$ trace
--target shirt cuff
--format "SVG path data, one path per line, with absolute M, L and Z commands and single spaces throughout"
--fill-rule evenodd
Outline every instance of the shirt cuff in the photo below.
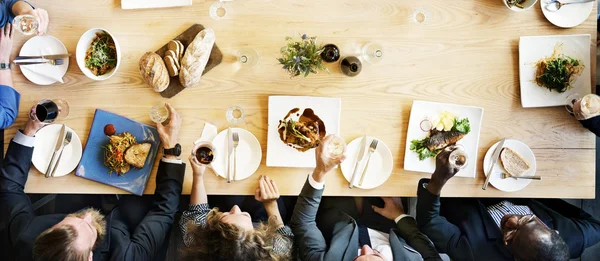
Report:
M 405 214 L 401 214 L 401 215 L 397 217 L 394 219 L 395 223 L 397 223 L 402 219 L 406 217 L 410 217 L 410 215 Z
M 161 160 L 162 162 L 176 164 L 182 164 L 182 160 L 180 159 L 171 159 L 163 157 Z
M 311 187 L 317 190 L 322 190 L 324 187 L 324 182 L 321 183 L 316 181 L 313 177 L 311 172 L 311 174 L 309 174 L 309 176 L 308 180 Z
M 26 135 L 21 132 L 21 130 L 18 130 L 16 133 L 15 137 L 13 139 L 14 142 L 23 146 L 28 147 L 33 147 L 35 142 L 35 137 L 29 136 Z

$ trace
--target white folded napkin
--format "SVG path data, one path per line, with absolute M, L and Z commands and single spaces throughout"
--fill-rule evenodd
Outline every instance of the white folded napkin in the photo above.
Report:
M 210 142 L 215 138 L 218 133 L 218 130 L 216 126 L 206 122 L 204 127 L 200 138 L 194 142 L 194 144 L 198 144 L 200 142 L 205 141 Z
M 52 81 L 56 81 L 61 83 L 65 83 L 60 75 L 62 75 L 58 67 L 53 65 L 45 64 L 38 64 L 36 65 L 21 65 L 20 67 L 22 71 L 28 71 L 36 74 L 42 77 Z

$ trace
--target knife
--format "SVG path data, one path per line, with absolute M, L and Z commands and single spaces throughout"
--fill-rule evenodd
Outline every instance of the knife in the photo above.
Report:
M 501 152 L 506 139 L 502 139 L 494 151 L 494 152 L 491 159 L 492 159 L 492 162 L 488 170 L 488 174 L 482 188 L 484 190 L 486 190 L 490 179 L 492 175 L 492 173 L 491 173 L 494 167 L 497 162 Z
M 69 53 L 65 54 L 60 54 L 50 55 L 32 56 L 19 56 L 15 57 L 14 61 L 15 63 L 20 60 L 31 59 L 46 59 L 51 60 L 58 59 L 62 59 L 70 57 L 72 55 Z
M 46 178 L 50 177 L 51 174 L 56 166 L 57 162 L 55 162 L 57 156 L 57 152 L 61 150 L 64 142 L 65 134 L 65 125 L 63 124 L 60 131 L 55 144 L 55 149 L 51 157 L 51 159 L 46 172 L 45 175 Z
M 359 171 L 359 166 L 363 159 L 365 154 L 367 144 L 367 136 L 365 135 L 360 143 L 360 149 L 357 155 L 357 160 L 355 164 L 354 170 L 350 180 L 349 188 L 353 188 L 355 180 L 358 175 Z
M 227 152 L 226 156 L 227 160 L 226 159 L 227 165 L 227 182 L 230 183 L 231 183 L 232 179 L 231 178 L 231 167 L 230 158 L 233 148 L 233 143 L 231 133 L 231 127 L 229 127 L 227 131 L 226 142 L 227 148 Z

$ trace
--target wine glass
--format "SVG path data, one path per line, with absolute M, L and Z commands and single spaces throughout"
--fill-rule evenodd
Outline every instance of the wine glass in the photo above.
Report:
M 30 115 L 30 119 L 39 121 L 45 124 L 53 123 L 57 119 L 61 120 L 67 117 L 69 113 L 69 106 L 67 102 L 61 99 L 51 100 L 41 100 L 37 105 L 35 105 Z
M 196 144 L 195 145 L 192 151 L 193 160 L 198 164 L 205 165 L 210 165 L 214 159 L 216 154 L 216 150 L 212 143 L 204 141 L 203 141 Z
M 254 49 L 250 47 L 240 47 L 236 52 L 237 61 L 241 68 L 249 68 L 253 67 L 258 64 L 260 57 L 258 52 Z
M 380 62 L 383 58 L 383 48 L 381 44 L 375 43 L 370 43 L 366 45 L 365 45 L 362 52 L 363 59 L 369 63 L 376 63 Z
M 39 23 L 36 17 L 32 15 L 18 15 L 13 19 L 12 23 L 14 28 L 18 31 L 25 35 L 32 35 L 36 33 L 39 26 Z
M 236 125 L 242 123 L 245 116 L 244 112 L 241 107 L 237 106 L 233 106 L 229 108 L 228 109 L 226 113 L 226 118 L 230 125 Z
M 574 115 L 574 108 L 573 108 L 576 102 L 580 100 L 581 96 L 577 93 L 573 93 L 569 95 L 568 95 L 565 101 L 565 109 L 572 115 Z
M 156 123 L 161 123 L 166 122 L 170 115 L 169 111 L 164 104 L 157 104 L 150 108 L 150 110 L 149 115 L 152 121 Z
M 447 147 L 446 146 L 445 150 L 452 151 L 450 155 L 449 156 L 449 162 L 452 168 L 455 168 L 462 169 L 466 167 L 468 162 L 468 156 L 465 151 L 464 146 L 460 145 L 451 145 Z
M 228 12 L 227 6 L 226 4 L 219 1 L 211 5 L 209 9 L 209 16 L 215 20 L 220 20 L 226 17 Z
M 325 144 L 322 144 L 325 146 L 324 150 L 325 154 L 328 157 L 332 159 L 337 159 L 341 157 L 345 152 L 346 148 L 346 143 L 343 138 L 342 138 L 338 135 L 334 134 L 332 138 Z

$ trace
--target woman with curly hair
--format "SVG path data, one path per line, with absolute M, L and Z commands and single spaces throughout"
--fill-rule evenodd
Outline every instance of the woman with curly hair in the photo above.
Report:
M 204 261 L 217 260 L 229 260 L 233 261 L 242 260 L 255 260 L 259 261 L 266 260 L 291 260 L 293 255 L 293 235 L 291 229 L 284 225 L 279 209 L 277 201 L 280 195 L 277 187 L 274 181 L 265 176 L 260 177 L 259 184 L 255 194 L 256 201 L 261 202 L 268 216 L 268 222 L 254 223 L 249 212 L 243 212 L 236 204 L 227 212 L 223 212 L 209 206 L 203 178 L 205 167 L 198 164 L 190 157 L 190 164 L 193 170 L 193 182 L 189 209 L 183 212 L 180 222 L 180 228 L 183 234 L 183 239 L 185 246 L 182 250 L 182 260 L 200 260 Z

